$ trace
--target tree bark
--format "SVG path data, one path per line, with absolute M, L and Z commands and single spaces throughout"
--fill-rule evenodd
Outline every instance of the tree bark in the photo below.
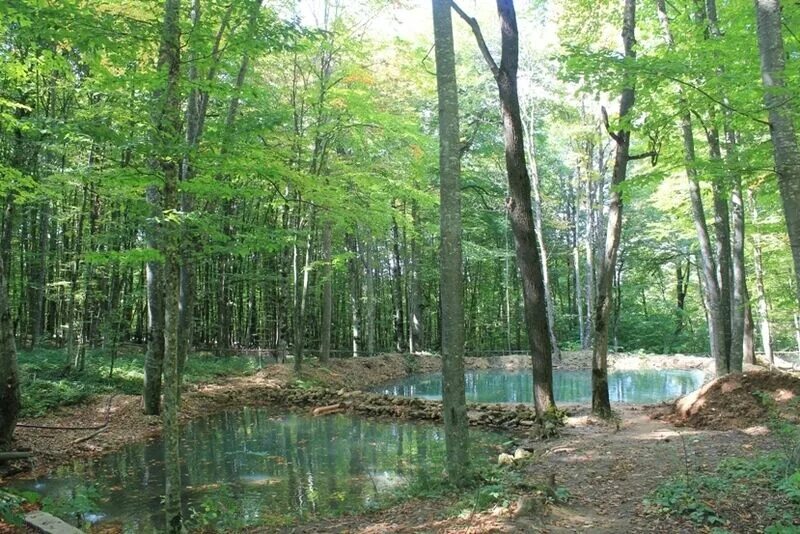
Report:
M 793 112 L 792 100 L 794 93 L 786 87 L 785 76 L 785 65 L 786 61 L 781 26 L 781 0 L 755 0 L 757 28 L 765 106 L 769 111 L 770 134 L 772 141 L 775 166 L 788 232 L 794 267 L 796 297 L 800 309 L 800 151 L 792 118 Z
M 395 349 L 398 353 L 402 353 L 406 350 L 403 305 L 402 275 L 402 269 L 401 264 L 399 230 L 395 216 L 392 219 L 392 245 L 390 255 L 390 268 L 392 279 L 393 320 L 395 341 Z
M 536 240 L 531 202 L 531 182 L 525 159 L 524 136 L 517 85 L 517 76 L 519 57 L 519 36 L 513 0 L 497 0 L 498 13 L 501 23 L 501 60 L 499 66 L 494 60 L 486 45 L 476 20 L 468 16 L 453 2 L 453 7 L 470 26 L 478 42 L 479 47 L 496 81 L 501 106 L 506 167 L 510 197 L 505 202 L 515 242 L 517 266 L 522 280 L 523 314 L 531 353 L 535 410 L 539 416 L 555 407 L 552 379 L 552 348 L 548 329 L 547 312 L 542 265 Z
M 752 190 L 748 192 L 748 199 L 751 206 L 752 216 L 752 222 L 756 229 L 752 236 L 753 244 L 753 259 L 755 268 L 756 284 L 756 295 L 758 311 L 759 325 L 759 330 L 762 346 L 762 350 L 767 361 L 773 366 L 774 360 L 771 331 L 769 316 L 769 309 L 764 282 L 764 270 L 762 258 L 761 236 L 758 230 L 758 210 Z
M 164 349 L 163 372 L 164 402 L 163 425 L 164 429 L 165 497 L 166 531 L 171 532 L 181 532 L 183 528 L 181 512 L 181 484 L 179 450 L 180 430 L 178 424 L 179 399 L 178 360 L 179 348 L 178 343 L 180 320 L 179 304 L 180 294 L 180 246 L 181 224 L 168 215 L 178 209 L 179 155 L 173 153 L 179 137 L 181 128 L 180 63 L 180 0 L 165 0 L 163 25 L 159 52 L 158 71 L 166 71 L 164 86 L 156 96 L 157 110 L 153 118 L 158 154 L 158 166 L 163 176 L 163 192 L 161 196 L 162 220 L 161 250 L 164 260 L 164 280 L 163 284 L 164 302 Z
M 440 229 L 441 235 L 440 262 L 441 266 L 440 281 L 443 387 L 443 417 L 445 426 L 446 464 L 448 476 L 454 484 L 463 486 L 466 482 L 470 460 L 463 357 L 465 338 L 463 293 L 463 270 L 461 237 L 460 168 L 460 157 L 461 149 L 459 136 L 458 98 L 450 0 L 432 0 L 433 10 L 439 116 Z
M 594 337 L 592 367 L 592 412 L 603 417 L 609 416 L 611 412 L 608 388 L 608 373 L 607 360 L 609 336 L 609 323 L 611 315 L 613 278 L 615 274 L 621 234 L 623 202 L 619 185 L 626 179 L 630 145 L 630 130 L 622 129 L 612 136 L 616 142 L 616 149 L 609 203 L 605 250 L 599 269 L 598 278 L 598 290 L 594 324 Z M 632 59 L 636 57 L 634 49 L 635 39 L 635 0 L 625 0 L 622 35 L 625 57 Z M 619 116 L 620 120 L 624 120 L 631 110 L 635 102 L 634 81 L 631 74 L 626 74 L 625 86 L 620 99 Z
M 677 91 L 681 107 L 681 126 L 685 167 L 692 212 L 692 216 L 699 243 L 700 268 L 703 300 L 709 327 L 710 351 L 715 363 L 716 376 L 720 376 L 727 373 L 729 360 L 725 348 L 724 319 L 721 307 L 721 293 L 717 273 L 717 267 L 707 226 L 696 168 L 696 158 L 692 122 L 686 101 L 679 87 Z M 671 48 L 673 40 L 666 11 L 666 0 L 657 0 L 658 17 L 660 21 L 665 41 Z
M 330 358 L 331 340 L 331 328 L 333 301 L 332 290 L 332 270 L 331 266 L 332 258 L 332 222 L 328 220 L 323 221 L 322 238 L 322 252 L 323 258 L 322 275 L 323 279 L 321 331 L 321 339 L 319 360 L 326 364 Z
M 20 385 L 12 318 L 8 296 L 6 270 L 2 255 L 0 255 L 0 451 L 7 451 L 11 446 L 14 431 L 20 408 Z M 10 209 L 6 206 L 6 217 L 9 217 Z M 6 244 L 2 243 L 0 249 L 5 250 Z

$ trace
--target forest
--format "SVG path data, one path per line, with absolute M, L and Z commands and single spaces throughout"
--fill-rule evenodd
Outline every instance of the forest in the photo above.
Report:
M 0 532 L 23 532 L 42 516 L 91 532 L 573 532 L 799 532 L 800 510 L 800 155 L 796 125 L 800 115 L 800 5 L 772 0 L 3 0 L 0 11 Z

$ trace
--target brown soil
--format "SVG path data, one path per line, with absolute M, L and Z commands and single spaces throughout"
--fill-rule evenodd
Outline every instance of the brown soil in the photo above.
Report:
M 800 378 L 787 373 L 771 371 L 751 371 L 741 374 L 727 375 L 708 383 L 700 389 L 676 401 L 672 413 L 667 416 L 675 424 L 694 428 L 719 430 L 742 429 L 765 424 L 769 414 L 764 401 L 759 395 L 768 395 L 774 402 L 779 414 L 795 422 L 800 421 Z

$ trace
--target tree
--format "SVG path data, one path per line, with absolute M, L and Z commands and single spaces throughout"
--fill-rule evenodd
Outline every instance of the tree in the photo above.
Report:
M 630 152 L 631 133 L 629 126 L 624 126 L 635 103 L 635 77 L 627 71 L 624 76 L 623 85 L 619 108 L 619 119 L 623 126 L 616 134 L 611 131 L 607 115 L 603 109 L 605 126 L 616 144 L 615 158 L 611 186 L 605 250 L 598 272 L 598 291 L 594 322 L 595 326 L 592 365 L 592 412 L 607 418 L 611 412 L 608 388 L 608 372 L 607 359 L 612 297 L 611 291 L 613 278 L 617 268 L 617 257 L 621 238 L 623 201 L 620 186 L 626 179 L 628 165 L 631 160 L 647 157 L 655 158 L 655 154 L 650 153 L 632 156 Z M 622 35 L 625 60 L 632 60 L 636 58 L 635 46 L 636 0 L 625 0 L 623 14 Z
M 796 296 L 800 308 L 800 151 L 793 122 L 792 91 L 786 86 L 785 74 L 786 60 L 781 25 L 781 0 L 755 0 L 758 39 L 765 106 L 768 110 L 770 134 L 772 139 L 775 170 L 777 174 L 794 266 Z
M 181 513 L 180 438 L 178 422 L 179 402 L 179 378 L 178 374 L 179 336 L 184 334 L 179 331 L 180 321 L 179 307 L 180 297 L 180 233 L 178 186 L 180 157 L 176 149 L 180 136 L 182 122 L 181 115 L 180 75 L 181 71 L 180 12 L 181 0 L 165 0 L 162 33 L 158 60 L 157 71 L 163 74 L 163 85 L 155 95 L 155 112 L 153 118 L 153 130 L 155 134 L 155 145 L 158 155 L 157 164 L 163 178 L 161 194 L 161 252 L 164 260 L 163 277 L 164 305 L 164 359 L 163 363 L 164 381 L 164 410 L 163 417 L 166 482 L 165 497 L 166 527 L 169 532 L 179 532 L 183 530 Z
M 541 259 L 536 240 L 531 201 L 531 182 L 525 158 L 524 131 L 522 123 L 517 83 L 517 74 L 519 59 L 519 36 L 513 0 L 497 0 L 498 13 L 501 23 L 502 42 L 501 47 L 501 62 L 497 64 L 486 44 L 477 21 L 465 13 L 457 4 L 453 3 L 453 7 L 459 15 L 471 28 L 483 56 L 497 84 L 502 113 L 506 169 L 510 196 L 507 200 L 506 207 L 515 240 L 517 266 L 522 280 L 524 320 L 532 358 L 534 399 L 537 414 L 541 415 L 555 406 L 552 382 L 552 348 L 549 334 Z
M 3 257 L 0 257 L 0 451 L 6 451 L 10 448 L 16 423 L 20 408 L 20 386 L 15 343 L 7 290 L 7 280 Z
M 450 0 L 432 0 L 433 12 L 439 121 L 440 226 L 441 238 L 440 249 L 440 286 L 442 346 L 443 402 L 442 406 L 446 441 L 446 466 L 449 477 L 457 485 L 464 485 L 469 467 L 469 443 L 463 358 L 464 343 L 463 269 L 461 235 L 460 170 L 461 147 L 459 138 L 458 91 L 456 76 Z

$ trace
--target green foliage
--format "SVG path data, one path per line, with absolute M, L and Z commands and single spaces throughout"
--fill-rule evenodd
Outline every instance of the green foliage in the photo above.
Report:
M 645 504 L 661 513 L 685 516 L 699 525 L 715 526 L 735 521 L 735 517 L 723 518 L 723 514 L 742 506 L 764 506 L 763 515 L 775 522 L 775 532 L 784 532 L 778 528 L 785 517 L 796 517 L 800 512 L 800 470 L 787 477 L 786 472 L 786 457 L 778 452 L 751 458 L 730 458 L 725 460 L 711 473 L 690 473 L 661 485 L 645 500 Z M 769 504 L 747 501 L 754 488 L 760 488 L 774 496 Z
M 21 526 L 23 518 L 22 504 L 36 504 L 39 500 L 39 495 L 34 492 L 16 492 L 12 490 L 0 489 L 0 520 L 13 526 Z
M 97 504 L 102 497 L 101 492 L 95 486 L 87 484 L 77 484 L 70 492 L 54 497 L 44 497 L 41 502 L 43 510 L 55 516 L 69 521 L 71 518 L 75 522 L 82 528 L 90 526 L 88 521 L 86 515 L 97 509 Z
M 19 356 L 21 379 L 22 417 L 34 417 L 41 416 L 57 407 L 79 404 L 96 395 L 123 394 L 140 395 L 143 387 L 143 354 L 126 351 L 115 358 L 113 374 L 109 377 L 111 366 L 111 354 L 101 350 L 88 351 L 86 367 L 83 372 L 66 369 L 67 355 L 65 351 L 39 349 L 35 351 L 21 352 Z M 206 355 L 190 355 L 186 363 L 184 380 L 186 384 L 212 381 L 221 377 L 246 375 L 257 371 L 257 363 L 253 359 L 240 357 L 222 358 Z
M 212 494 L 205 497 L 198 507 L 191 507 L 189 511 L 190 515 L 187 522 L 187 528 L 192 531 L 210 532 L 227 531 L 239 531 L 249 525 L 240 510 L 239 504 L 230 487 L 223 485 Z
M 645 503 L 657 506 L 660 512 L 685 516 L 696 523 L 710 526 L 722 524 L 723 521 L 710 506 L 701 500 L 700 493 L 701 489 L 706 488 L 709 484 L 718 489 L 722 488 L 716 484 L 716 480 L 696 477 L 690 480 L 681 479 L 662 485 L 656 491 Z

